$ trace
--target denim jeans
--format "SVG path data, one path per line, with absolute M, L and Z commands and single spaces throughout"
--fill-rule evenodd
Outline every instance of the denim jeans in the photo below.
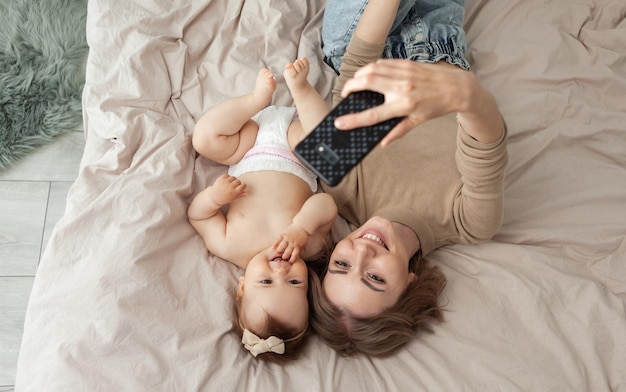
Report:
M 466 42 L 463 28 L 464 8 L 465 0 L 401 0 L 397 14 L 386 42 L 382 58 L 398 58 L 431 63 L 443 60 L 469 70 L 469 64 L 465 58 Z M 327 0 L 324 14 L 322 30 L 322 44 L 326 62 L 338 71 L 347 46 L 366 5 L 369 0 Z

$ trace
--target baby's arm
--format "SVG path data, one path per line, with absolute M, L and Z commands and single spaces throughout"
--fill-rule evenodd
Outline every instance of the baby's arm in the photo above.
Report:
M 300 210 L 293 219 L 291 224 L 275 242 L 274 246 L 279 252 L 283 252 L 283 259 L 292 262 L 300 255 L 301 249 L 303 258 L 313 256 L 321 250 L 336 218 L 337 214 L 337 208 L 332 197 L 328 194 L 324 193 L 318 193 L 311 196 L 303 205 Z
M 226 232 L 227 222 L 226 218 L 221 210 L 222 206 L 230 203 L 237 198 L 245 195 L 246 185 L 236 178 L 225 174 L 218 178 L 213 185 L 208 187 L 193 198 L 187 213 L 190 222 L 203 239 L 208 250 L 212 253 L 225 259 L 229 259 L 228 254 L 228 244 L 226 241 Z
M 258 74 L 254 90 L 248 94 L 226 100 L 209 110 L 200 118 L 193 131 L 192 141 L 194 149 L 203 156 L 219 163 L 229 165 L 236 164 L 253 145 L 258 131 L 258 124 L 250 119 L 270 102 L 275 88 L 275 81 L 270 69 L 264 68 Z

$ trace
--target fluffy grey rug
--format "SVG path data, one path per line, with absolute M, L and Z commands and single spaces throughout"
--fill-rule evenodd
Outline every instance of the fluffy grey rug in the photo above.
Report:
M 0 172 L 13 162 L 31 151 L 53 140 L 57 136 L 74 129 L 81 123 L 81 96 L 84 83 L 84 65 L 88 50 L 85 33 L 87 0 L 0 0 Z

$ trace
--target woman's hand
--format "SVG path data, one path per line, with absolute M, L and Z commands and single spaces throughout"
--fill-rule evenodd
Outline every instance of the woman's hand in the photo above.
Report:
M 434 64 L 395 59 L 385 59 L 367 65 L 356 72 L 354 77 L 346 82 L 342 91 L 342 97 L 354 91 L 369 90 L 377 91 L 385 96 L 385 104 L 358 113 L 348 114 L 337 118 L 334 125 L 339 129 L 346 130 L 374 124 L 395 117 L 405 117 L 380 143 L 384 147 L 392 141 L 401 137 L 417 126 L 429 120 L 454 112 L 467 115 L 467 121 L 460 120 L 465 130 L 477 140 L 487 143 L 497 140 L 502 131 L 502 122 L 495 101 L 489 92 L 482 88 L 473 74 L 443 61 Z

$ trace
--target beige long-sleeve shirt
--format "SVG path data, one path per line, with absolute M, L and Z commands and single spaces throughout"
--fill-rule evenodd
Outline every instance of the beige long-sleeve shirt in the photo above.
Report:
M 336 202 L 340 215 L 353 224 L 360 225 L 373 216 L 380 216 L 406 225 L 414 230 L 421 243 L 421 248 L 424 255 L 443 245 L 457 243 L 478 243 L 491 239 L 503 221 L 503 177 L 508 158 L 506 147 L 506 131 L 497 142 L 489 144 L 480 143 L 467 134 L 459 125 L 453 113 L 424 123 L 384 149 L 377 147 L 335 187 L 323 186 L 323 190 L 331 194 Z M 335 104 L 340 99 L 339 94 L 344 83 L 360 67 L 380 57 L 383 45 L 370 45 L 353 36 L 344 60 L 334 92 Z

